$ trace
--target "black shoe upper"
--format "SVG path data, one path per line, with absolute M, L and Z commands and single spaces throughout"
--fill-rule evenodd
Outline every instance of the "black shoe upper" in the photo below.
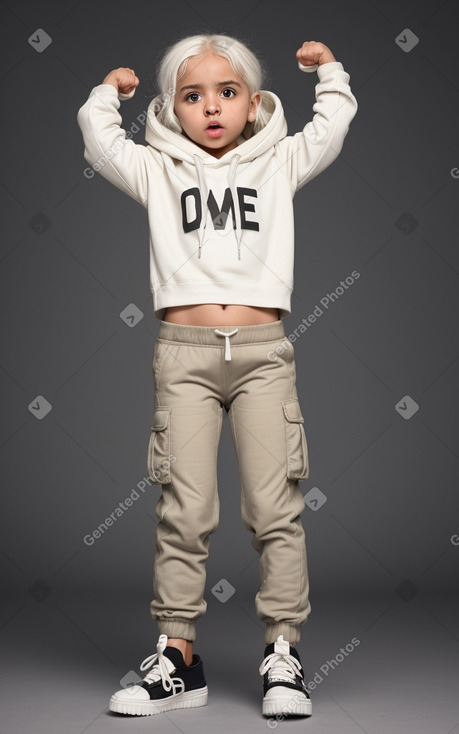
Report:
M 276 680 L 270 682 L 269 677 L 270 673 L 269 669 L 263 676 L 263 695 L 265 695 L 268 690 L 276 686 L 280 686 L 302 692 L 309 700 L 310 698 L 304 679 L 304 672 L 302 666 L 300 669 L 299 674 L 295 674 L 295 682 Z M 265 659 L 269 655 L 275 652 L 274 647 L 274 642 L 265 647 L 264 655 Z M 301 664 L 300 658 L 296 649 L 291 645 L 289 649 L 289 654 L 297 660 Z
M 195 690 L 206 686 L 203 663 L 199 655 L 193 654 L 192 662 L 190 666 L 186 666 L 181 652 L 178 648 L 167 646 L 162 654 L 172 661 L 176 669 L 173 673 L 170 674 L 171 678 L 180 678 L 184 681 L 185 691 Z M 173 695 L 173 690 L 165 690 L 160 679 L 152 683 L 145 680 L 138 684 L 148 691 L 151 699 L 163 699 Z

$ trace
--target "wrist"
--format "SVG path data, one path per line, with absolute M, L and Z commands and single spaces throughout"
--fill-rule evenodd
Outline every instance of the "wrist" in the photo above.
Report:
M 109 75 L 104 78 L 102 84 L 109 84 L 116 88 L 117 94 L 119 91 L 119 89 L 117 81 L 110 75 Z
M 336 59 L 332 53 L 326 53 L 322 54 L 318 62 L 318 66 L 331 62 L 336 62 Z

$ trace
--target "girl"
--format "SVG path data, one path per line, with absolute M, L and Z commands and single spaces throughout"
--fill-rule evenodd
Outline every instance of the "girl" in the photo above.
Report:
M 120 101 L 131 98 L 140 82 L 133 69 L 121 67 L 110 72 L 92 92 L 77 114 L 85 145 L 84 157 L 96 171 L 147 209 L 150 229 L 150 273 L 155 315 L 160 321 L 153 359 L 155 406 L 148 449 L 148 467 L 150 479 L 163 487 L 156 509 L 158 520 L 153 582 L 155 597 L 149 606 L 160 632 L 155 654 L 146 657 L 139 669 L 149 671 L 138 684 L 113 694 L 109 709 L 124 714 L 150 715 L 177 708 L 205 706 L 208 692 L 201 657 L 193 652 L 197 621 L 207 609 L 204 593 L 210 534 L 217 530 L 219 519 L 216 462 L 224 408 L 228 415 L 241 478 L 241 514 L 259 556 L 261 586 L 255 598 L 256 615 L 266 625 L 264 657 L 258 671 L 263 677 L 263 715 L 311 714 L 311 705 L 296 645 L 310 610 L 305 536 L 300 516 L 305 504 L 298 483 L 309 476 L 308 448 L 296 387 L 294 347 L 285 335 L 283 319 L 291 313 L 294 244 L 293 195 L 334 161 L 339 154 L 358 105 L 349 85 L 349 76 L 327 46 L 317 41 L 305 41 L 295 54 L 301 71 L 317 71 L 315 115 L 302 131 L 289 137 L 280 98 L 263 87 L 262 68 L 256 54 L 237 39 L 224 35 L 203 34 L 184 38 L 166 49 L 157 72 L 161 93 L 149 103 L 144 146 L 135 144 L 121 127 Z

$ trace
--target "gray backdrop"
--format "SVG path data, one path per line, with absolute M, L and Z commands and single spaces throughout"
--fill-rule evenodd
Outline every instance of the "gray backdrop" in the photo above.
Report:
M 459 191 L 457 1 L 398 2 L 325 0 L 319 3 L 180 0 L 172 4 L 71 1 L 33 3 L 2 1 L 2 199 L 4 232 L 1 242 L 2 400 L 1 454 L 2 482 L 0 642 L 3 662 L 0 734 L 30 731 L 100 732 L 132 729 L 133 721 L 107 713 L 108 698 L 155 648 L 158 630 L 149 617 L 158 485 L 143 487 L 153 402 L 151 361 L 159 322 L 154 318 L 149 283 L 148 223 L 145 209 L 97 175 L 86 179 L 82 137 L 75 118 L 79 108 L 112 68 L 132 66 L 141 80 L 134 99 L 122 103 L 123 128 L 138 124 L 135 142 L 144 144 L 144 128 L 137 122 L 156 92 L 154 69 L 162 49 L 184 33 L 223 32 L 249 42 L 262 53 L 270 72 L 268 87 L 281 96 L 291 135 L 312 119 L 316 76 L 300 73 L 294 54 L 304 40 L 322 40 L 343 64 L 359 106 L 338 160 L 296 194 L 295 288 L 291 316 L 284 322 L 287 335 L 313 312 L 318 317 L 296 341 L 297 384 L 310 450 L 311 476 L 303 485 L 312 610 L 298 647 L 312 691 L 314 717 L 290 725 L 328 732 L 446 732 L 459 731 L 457 694 L 459 623 L 457 592 L 459 548 L 458 478 L 459 260 L 457 241 Z M 253 597 L 258 589 L 258 559 L 240 517 L 239 475 L 226 417 L 219 452 L 220 527 L 211 539 L 206 592 L 207 615 L 198 622 L 195 650 L 204 657 L 210 699 L 206 708 L 135 721 L 139 729 L 169 731 L 232 730 L 238 725 L 263 731 L 274 727 L 261 718 L 261 680 L 256 669 L 262 658 L 264 628 L 254 613 Z M 131 494 L 135 499 L 113 526 L 90 544 L 84 540 Z M 121 314 L 132 303 L 144 314 L 135 327 L 128 326 Z M 223 602 L 215 591 L 222 584 L 235 592 Z M 354 648 L 344 659 L 337 653 L 347 644 Z M 337 288 L 355 270 L 351 286 Z

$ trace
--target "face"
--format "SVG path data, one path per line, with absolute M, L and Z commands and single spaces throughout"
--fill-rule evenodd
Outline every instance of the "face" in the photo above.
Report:
M 178 81 L 174 102 L 174 110 L 186 135 L 207 153 L 219 158 L 227 152 L 237 147 L 237 139 L 248 121 L 253 122 L 256 118 L 256 112 L 261 99 L 260 92 L 255 92 L 250 96 L 247 84 L 232 68 L 227 59 L 210 52 L 202 56 L 189 58 L 185 75 Z

